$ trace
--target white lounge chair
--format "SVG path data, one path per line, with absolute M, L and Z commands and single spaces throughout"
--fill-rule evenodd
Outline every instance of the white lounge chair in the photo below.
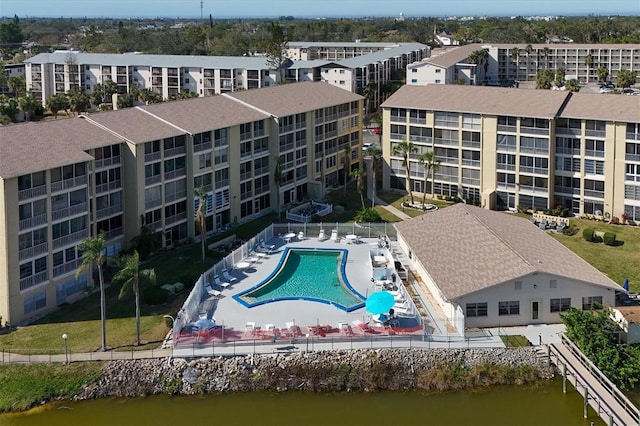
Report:
M 206 288 L 205 289 L 209 295 L 213 297 L 217 297 L 221 295 L 221 292 L 217 290 L 215 290 L 209 285 L 208 285 L 204 287 Z
M 231 275 L 230 274 L 225 268 L 222 272 L 223 278 L 227 280 L 229 284 L 237 281 L 237 278 Z
M 214 282 L 217 287 L 220 288 L 225 289 L 230 286 L 230 283 L 221 281 L 220 277 L 219 276 L 215 276 L 214 278 Z
M 318 236 L 318 241 L 325 241 L 327 239 L 325 235 L 324 229 L 321 229 Z
M 329 241 L 336 242 L 340 242 L 340 240 L 338 236 L 338 231 L 334 229 L 335 230 L 332 230 L 330 239 L 329 240 Z
M 297 236 L 298 240 L 300 240 L 301 241 L 305 239 L 304 234 L 304 232 L 300 231 Z

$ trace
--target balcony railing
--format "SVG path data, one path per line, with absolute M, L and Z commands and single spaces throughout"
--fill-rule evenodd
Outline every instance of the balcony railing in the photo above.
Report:
M 264 174 L 268 174 L 269 172 L 269 167 L 267 166 L 264 167 L 256 168 L 255 167 L 254 172 L 255 176 L 259 176 Z
M 435 144 L 442 145 L 451 146 L 455 146 L 457 147 L 459 145 L 458 140 L 445 139 L 439 138 L 435 138 Z
M 520 166 L 520 172 L 523 173 L 539 174 L 544 175 L 548 175 L 548 168 L 541 168 L 525 166 Z
M 604 191 L 594 190 L 589 189 L 585 189 L 584 191 L 584 195 L 586 196 L 600 198 L 604 198 Z
M 162 181 L 162 175 L 158 174 L 159 175 L 156 175 L 148 177 L 145 178 L 145 186 L 149 186 L 160 182 Z
M 603 158 L 605 155 L 604 151 L 598 150 L 585 150 L 585 156 L 592 157 L 598 157 Z
M 525 127 L 521 127 L 520 130 L 521 133 L 532 134 L 544 135 L 548 135 L 549 133 L 549 129 L 547 128 L 543 128 Z
M 20 201 L 40 196 L 45 195 L 46 195 L 47 190 L 46 189 L 46 185 L 40 185 L 42 186 L 33 187 L 28 189 L 20 190 L 18 193 L 18 198 Z
M 625 154 L 625 160 L 630 161 L 640 162 L 640 154 Z
M 185 153 L 185 148 L 184 146 L 180 146 L 178 147 L 166 149 L 164 150 L 164 154 L 165 158 L 180 155 Z
M 184 198 L 186 197 L 187 193 L 186 194 L 186 189 L 178 191 L 177 191 L 173 193 L 167 193 L 165 196 L 165 202 L 167 203 L 172 202 L 179 199 Z
M 20 280 L 20 291 L 27 289 L 43 282 L 48 281 L 48 273 L 46 270 L 29 277 L 24 278 Z
M 27 248 L 23 249 L 19 251 L 19 260 L 22 260 L 34 257 L 35 256 L 43 254 L 48 252 L 48 242 L 46 242 Z
M 206 150 L 211 150 L 212 146 L 212 142 L 210 141 L 206 142 L 204 142 L 199 144 L 195 144 L 194 147 L 194 152 L 198 152 Z
M 41 214 L 33 217 L 20 220 L 19 225 L 19 230 L 23 230 L 41 225 L 42 225 L 47 223 L 47 214 Z
M 105 233 L 105 239 L 106 241 L 111 240 L 123 235 L 123 227 L 119 227 L 106 232 Z
M 75 205 L 52 211 L 52 220 L 54 221 L 69 217 L 70 216 L 88 212 L 87 211 L 87 203 L 80 203 Z
M 580 154 L 580 149 L 578 148 L 572 148 L 556 146 L 555 150 L 556 154 L 565 154 L 579 156 Z
M 578 137 L 578 139 L 581 135 L 581 129 L 577 128 L 560 128 L 556 127 L 555 132 L 557 136 L 571 136 Z
M 409 120 L 410 123 L 419 124 L 426 124 L 426 118 L 420 118 L 410 117 Z
M 162 205 L 162 198 L 158 198 L 156 199 L 149 199 L 145 200 L 145 210 L 148 210 Z
M 106 217 L 111 216 L 118 213 L 122 213 L 122 205 L 116 205 L 105 208 L 96 211 L 96 216 L 98 219 L 102 219 Z
M 516 167 L 515 168 L 515 164 L 499 163 L 498 162 L 496 168 L 499 170 L 505 170 L 514 171 Z
M 240 181 L 243 181 L 252 178 L 252 174 L 253 175 L 251 170 L 248 171 L 240 174 Z
M 516 133 L 517 131 L 517 126 L 505 125 L 498 125 L 498 131 L 505 132 Z
M 114 181 L 98 185 L 96 185 L 96 194 L 113 190 L 121 188 L 121 180 L 118 180 Z
M 145 158 L 145 162 L 150 162 L 156 160 L 160 160 L 158 159 L 162 158 L 162 154 L 160 151 L 156 151 L 158 152 L 146 153 L 144 157 Z
M 79 176 L 77 177 L 63 180 L 51 183 L 51 192 L 55 192 L 83 185 L 87 183 L 87 176 Z
M 553 190 L 557 193 L 572 194 L 579 194 L 580 192 L 580 188 L 578 187 L 568 187 L 560 185 L 555 185 Z
M 587 136 L 594 137 L 598 137 L 605 138 L 606 136 L 606 130 L 600 130 L 586 129 L 585 131 L 585 135 Z
M 82 262 L 82 258 L 81 258 L 59 265 L 53 267 L 53 277 L 57 277 L 71 272 L 75 272 L 78 268 Z
M 171 216 L 167 216 L 165 219 L 165 224 L 167 225 L 172 224 L 179 221 L 186 219 L 186 212 L 184 212 Z
M 108 167 L 108 166 L 121 164 L 121 157 L 119 156 L 113 156 L 113 157 L 101 159 L 99 160 L 95 160 L 95 169 L 97 170 L 104 167 Z
M 223 180 L 216 181 L 215 184 L 215 188 L 218 189 L 229 186 L 229 179 L 221 179 Z
M 53 240 L 53 248 L 59 248 L 77 242 L 84 240 L 88 237 L 88 230 L 84 229 Z

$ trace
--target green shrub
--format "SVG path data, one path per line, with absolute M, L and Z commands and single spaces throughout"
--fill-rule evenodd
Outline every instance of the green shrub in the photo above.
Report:
M 616 234 L 612 232 L 605 232 L 603 236 L 603 240 L 606 245 L 611 246 L 615 245 L 616 243 Z
M 583 230 L 583 239 L 586 241 L 593 242 L 594 240 L 594 229 L 590 228 L 588 228 Z
M 145 304 L 152 305 L 158 305 L 166 302 L 169 298 L 169 294 L 166 290 L 156 286 L 154 287 L 150 287 L 146 288 L 143 292 L 143 300 Z
M 373 208 L 369 208 L 358 211 L 355 219 L 359 222 L 381 222 L 381 217 L 377 210 Z

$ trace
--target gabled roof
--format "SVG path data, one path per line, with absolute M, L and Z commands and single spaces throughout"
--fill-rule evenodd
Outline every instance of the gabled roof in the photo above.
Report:
M 363 99 L 363 97 L 324 82 L 301 82 L 274 86 L 260 89 L 236 92 L 225 94 L 226 97 L 237 99 L 276 117 L 281 117 L 298 113 L 306 112 L 343 103 L 346 103 Z
M 474 51 L 483 49 L 482 44 L 471 44 L 457 47 L 449 47 L 445 49 L 439 49 L 433 50 L 430 58 L 427 58 L 420 62 L 411 64 L 411 67 L 416 67 L 421 65 L 419 64 L 431 64 L 439 67 L 448 68 L 460 62 L 466 60 Z
M 625 96 L 616 94 L 572 93 L 569 100 L 560 112 L 559 116 L 565 118 L 586 119 L 616 122 L 623 122 L 640 123 L 640 97 L 636 96 Z
M 530 117 L 551 119 L 557 116 L 569 96 L 569 92 L 544 90 L 530 90 L 498 87 L 454 85 L 429 84 L 425 86 L 411 85 L 404 85 L 380 106 L 384 108 L 393 107 L 423 109 L 435 111 L 442 111 L 523 117 Z
M 455 205 L 395 224 L 397 230 L 447 299 L 450 300 L 537 272 L 546 273 L 614 289 L 620 288 L 616 283 L 550 236 L 525 219 L 505 213 L 492 211 L 464 204 Z
M 0 126 L 0 177 L 6 179 L 76 163 L 93 159 L 85 150 L 120 143 L 122 139 L 109 132 L 78 118 L 71 118 L 44 122 L 34 122 L 4 126 Z

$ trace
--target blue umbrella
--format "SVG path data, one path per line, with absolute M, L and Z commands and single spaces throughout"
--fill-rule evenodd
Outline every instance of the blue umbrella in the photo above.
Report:
M 372 314 L 380 314 L 388 312 L 392 308 L 394 304 L 394 296 L 390 293 L 386 291 L 380 291 L 371 294 L 365 301 L 365 307 L 366 311 Z
M 625 279 L 622 286 L 625 291 L 629 291 L 629 282 L 628 278 L 625 278 Z

